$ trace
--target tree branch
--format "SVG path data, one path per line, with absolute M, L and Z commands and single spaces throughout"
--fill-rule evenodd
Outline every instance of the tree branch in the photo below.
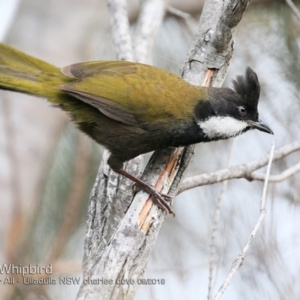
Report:
M 297 163 L 297 164 L 287 169 L 280 174 L 276 175 L 271 175 L 269 178 L 269 182 L 274 182 L 274 183 L 283 181 L 299 172 L 300 172 L 300 163 Z M 265 181 L 265 174 L 257 173 L 253 173 L 249 175 L 248 179 L 255 180 Z
M 155 39 L 156 34 L 158 30 L 162 23 L 165 13 L 166 8 L 164 0 L 144 0 L 143 4 L 137 24 L 137 28 L 134 37 L 134 46 L 135 58 L 137 62 L 147 63 L 151 63 L 152 61 L 151 57 L 152 49 Z
M 204 7 L 201 17 L 201 26 L 197 34 L 193 45 L 189 53 L 182 72 L 182 76 L 188 81 L 196 85 L 200 85 L 207 81 L 207 70 L 216 70 L 219 72 L 214 72 L 214 86 L 220 86 L 225 78 L 227 68 L 233 52 L 233 41 L 232 37 L 236 27 L 240 21 L 250 1 L 244 1 L 232 0 L 227 2 L 219 1 L 205 1 Z
M 225 180 L 241 178 L 245 178 L 249 180 L 256 179 L 256 176 L 261 178 L 260 175 L 251 175 L 252 172 L 258 169 L 267 165 L 269 159 L 269 155 L 266 156 L 251 162 L 245 164 L 237 165 L 214 172 L 202 174 L 187 178 L 183 180 L 178 191 L 178 195 L 179 194 L 189 189 L 201 186 L 220 182 Z M 274 161 L 278 160 L 292 153 L 300 150 L 300 141 L 296 141 L 279 149 L 274 152 Z M 297 168 L 294 169 L 293 172 L 297 172 Z M 291 172 L 291 170 L 288 171 Z
M 133 50 L 130 33 L 130 26 L 127 13 L 127 9 L 126 0 L 107 0 L 108 8 L 109 8 L 111 17 L 112 35 L 117 54 L 119 60 L 126 60 L 133 61 Z

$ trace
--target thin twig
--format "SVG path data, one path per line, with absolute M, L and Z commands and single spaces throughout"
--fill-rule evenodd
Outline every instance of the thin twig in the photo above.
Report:
M 271 175 L 269 178 L 269 182 L 280 182 L 294 175 L 299 172 L 300 172 L 300 162 L 295 165 L 285 170 L 281 173 L 277 175 Z M 257 180 L 264 181 L 265 179 L 265 174 L 259 173 L 253 173 L 249 175 L 249 179 L 253 180 Z
M 228 275 L 215 297 L 214 300 L 219 300 L 229 285 L 232 281 L 234 276 L 242 265 L 244 261 L 245 257 L 260 226 L 265 216 L 266 212 L 265 206 L 267 189 L 269 178 L 272 163 L 273 159 L 275 146 L 273 141 L 269 158 L 264 185 L 260 205 L 260 214 L 258 219 L 251 233 L 245 246 L 240 253 L 236 259 L 233 263 L 230 271 Z
M 300 12 L 297 7 L 293 2 L 292 0 L 286 0 L 287 5 L 291 8 L 292 12 L 295 14 L 299 21 L 300 21 Z
M 220 182 L 225 180 L 232 179 L 242 178 L 251 179 L 251 173 L 256 170 L 266 166 L 269 160 L 269 155 L 268 155 L 259 159 L 245 164 L 237 165 L 224 169 L 214 172 L 202 174 L 187 178 L 183 181 L 178 191 L 178 194 L 190 189 L 201 186 Z M 273 161 L 278 160 L 295 152 L 300 150 L 300 140 L 299 140 L 285 146 L 275 151 Z
M 185 20 L 192 18 L 191 14 L 185 12 L 170 5 L 167 5 L 166 8 L 167 11 L 172 14 L 176 16 Z
M 209 275 L 208 292 L 207 299 L 210 300 L 211 298 L 212 288 L 213 270 L 214 262 L 214 258 L 216 250 L 216 238 L 218 230 L 220 217 L 221 213 L 221 204 L 224 196 L 227 190 L 228 184 L 228 180 L 225 180 L 222 185 L 219 196 L 217 202 L 214 215 L 212 232 L 211 236 L 210 249 L 209 270 Z M 228 167 L 230 164 L 233 156 L 235 145 L 235 143 L 236 139 L 234 139 L 232 143 L 232 144 L 228 158 L 227 165 Z

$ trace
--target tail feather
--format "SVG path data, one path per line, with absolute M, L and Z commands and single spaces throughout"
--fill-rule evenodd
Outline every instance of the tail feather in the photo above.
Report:
M 6 65 L 13 68 L 17 68 L 20 70 L 25 70 L 29 71 L 29 69 L 33 71 L 43 71 L 51 73 L 51 72 L 55 72 L 59 69 L 58 68 L 44 61 L 37 58 L 33 57 L 18 50 L 3 43 L 0 43 L 0 64 Z
M 46 62 L 26 54 L 7 45 L 0 42 L 0 89 L 9 90 L 46 98 L 50 102 L 61 109 L 69 113 L 75 124 L 83 131 L 89 134 L 90 124 L 94 121 L 88 116 L 95 116 L 94 120 L 99 112 L 96 108 L 95 108 L 67 94 L 58 88 L 74 80 L 74 78 L 63 75 L 60 69 Z
M 64 84 L 66 78 L 60 71 L 60 69 L 48 63 L 24 53 L 5 44 L 0 43 L 0 89 L 5 89 L 30 94 L 38 96 L 51 98 L 51 94 L 55 94 L 59 93 L 58 86 Z

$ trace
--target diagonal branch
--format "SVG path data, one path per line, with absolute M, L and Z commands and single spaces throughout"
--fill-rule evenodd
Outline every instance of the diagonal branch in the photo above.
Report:
M 300 20 L 300 12 L 297 7 L 292 0 L 286 0 L 287 5 L 289 6 L 292 11 L 298 19 L 299 22 Z

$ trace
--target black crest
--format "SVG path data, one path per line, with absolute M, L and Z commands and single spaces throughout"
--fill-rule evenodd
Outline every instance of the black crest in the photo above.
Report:
M 233 80 L 233 83 L 235 91 L 249 104 L 254 105 L 252 106 L 257 107 L 260 93 L 260 86 L 257 75 L 256 74 L 250 67 L 247 67 L 246 71 L 245 76 L 239 75 L 241 76 L 237 76 L 236 80 Z

